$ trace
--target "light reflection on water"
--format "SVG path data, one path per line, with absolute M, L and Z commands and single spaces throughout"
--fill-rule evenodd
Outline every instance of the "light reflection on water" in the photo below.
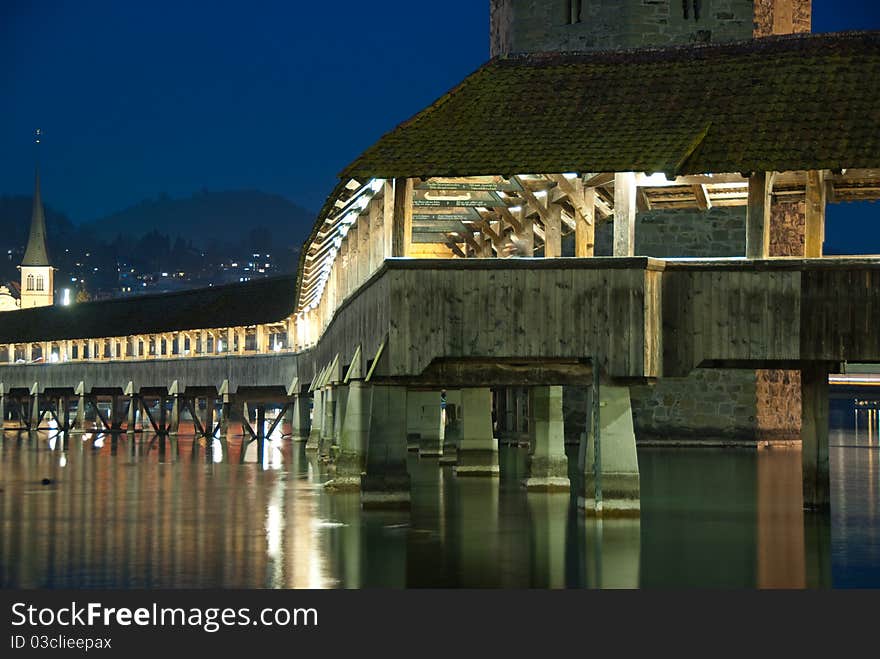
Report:
M 801 511 L 800 450 L 642 449 L 639 453 L 642 482 L 641 520 L 585 520 L 566 494 L 526 494 L 518 485 L 526 469 L 527 449 L 502 448 L 500 479 L 456 478 L 450 469 L 411 454 L 412 506 L 411 512 L 361 511 L 358 493 L 324 493 L 320 484 L 328 478 L 326 466 L 305 453 L 303 445 L 275 439 L 258 466 L 254 444 L 240 465 L 238 441 L 200 443 L 183 436 L 176 442 L 88 434 L 66 438 L 41 434 L 36 439 L 6 431 L 0 449 L 0 586 L 16 588 L 146 588 L 499 587 L 522 588 L 673 586 L 726 587 L 767 587 L 880 586 L 880 527 L 877 437 L 837 429 L 832 435 L 832 522 Z

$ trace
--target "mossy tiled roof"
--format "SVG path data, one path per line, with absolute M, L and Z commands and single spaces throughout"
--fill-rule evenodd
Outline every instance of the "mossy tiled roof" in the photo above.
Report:
M 608 52 L 518 55 L 490 61 L 431 106 L 387 134 L 342 172 L 342 178 L 581 172 L 645 171 L 683 174 L 879 167 L 880 159 L 880 32 L 773 37 L 731 44 Z
M 51 306 L 0 313 L 0 343 L 115 337 L 142 334 L 229 327 L 268 323 L 283 320 L 293 312 L 295 298 L 296 278 L 291 275 L 247 282 L 164 294 L 156 294 L 62 306 Z

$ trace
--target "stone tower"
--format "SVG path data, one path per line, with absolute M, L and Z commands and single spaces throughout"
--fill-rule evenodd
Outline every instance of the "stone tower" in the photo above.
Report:
M 40 191 L 39 171 L 37 170 L 35 180 L 35 187 L 32 214 L 29 237 L 23 260 L 19 268 L 21 275 L 21 298 L 20 309 L 54 305 L 54 268 L 51 266 L 46 241 L 46 233 L 45 220 Z
M 491 56 L 522 52 L 582 51 L 713 43 L 811 31 L 811 0 L 490 0 Z M 673 436 L 683 440 L 762 441 L 788 441 L 800 438 L 800 376 L 798 371 L 731 369 L 696 369 L 686 378 L 664 378 L 655 385 L 630 387 L 636 433 L 640 440 Z M 661 258 L 682 257 L 742 257 L 745 253 L 745 207 L 716 208 L 704 212 L 685 209 L 641 211 L 636 218 L 636 254 Z M 773 199 L 771 229 L 771 256 L 804 256 L 804 203 Z M 596 229 L 596 256 L 611 255 L 612 223 L 605 223 Z M 566 416 L 583 406 L 566 387 L 564 405 Z
M 491 56 L 520 52 L 601 50 L 696 43 L 733 41 L 776 34 L 811 31 L 811 0 L 490 0 Z

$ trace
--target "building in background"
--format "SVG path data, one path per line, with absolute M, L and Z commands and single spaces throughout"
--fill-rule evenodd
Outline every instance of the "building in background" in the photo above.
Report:
M 22 262 L 19 268 L 21 275 L 21 290 L 20 309 L 37 307 L 54 305 L 54 270 L 50 261 L 46 240 L 46 229 L 44 212 L 41 199 L 39 173 L 37 169 L 35 180 L 35 188 L 29 238 Z

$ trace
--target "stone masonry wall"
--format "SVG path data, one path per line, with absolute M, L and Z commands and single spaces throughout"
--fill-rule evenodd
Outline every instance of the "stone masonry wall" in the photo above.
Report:
M 640 440 L 740 441 L 791 440 L 800 434 L 800 380 L 797 371 L 724 369 L 697 369 L 686 378 L 665 378 L 650 386 L 631 387 L 633 411 L 637 435 Z M 745 251 L 745 207 L 714 208 L 707 212 L 678 210 L 638 213 L 636 230 L 636 254 L 660 257 L 693 256 L 742 256 Z M 803 203 L 782 203 L 773 205 L 771 221 L 771 254 L 778 256 L 803 254 Z M 597 227 L 597 255 L 611 255 L 613 221 Z
M 492 34 L 490 42 L 492 56 L 516 52 L 575 50 L 600 50 L 708 42 L 720 42 L 752 38 L 754 30 L 754 0 L 689 0 L 686 18 L 683 0 L 581 0 L 580 22 L 570 23 L 570 4 L 579 0 L 490 0 L 490 15 Z

